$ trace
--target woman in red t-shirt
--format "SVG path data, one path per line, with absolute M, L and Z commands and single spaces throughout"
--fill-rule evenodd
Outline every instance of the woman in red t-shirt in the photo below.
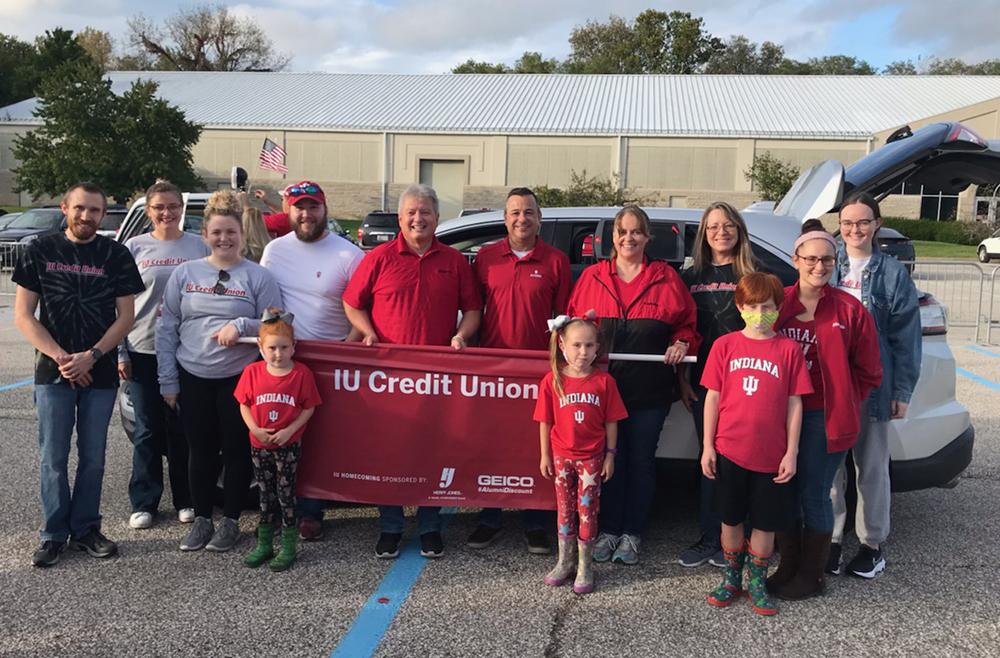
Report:
M 549 322 L 552 333 L 550 348 L 551 371 L 542 379 L 533 419 L 540 422 L 541 474 L 548 479 L 554 479 L 557 499 L 559 560 L 556 566 L 545 578 L 546 584 L 560 586 L 576 571 L 574 592 L 589 593 L 595 587 L 592 571 L 594 544 L 596 537 L 601 482 L 609 481 L 614 471 L 617 437 L 617 422 L 628 416 L 613 377 L 591 366 L 600 351 L 600 332 L 592 319 L 560 317 Z M 576 528 L 579 512 L 579 536 Z
M 250 432 L 252 460 L 260 492 L 261 513 L 257 547 L 244 559 L 247 567 L 256 568 L 268 562 L 272 571 L 286 571 L 296 559 L 297 528 L 295 512 L 295 478 L 301 452 L 300 439 L 305 427 L 321 400 L 311 371 L 305 366 L 292 360 L 294 352 L 294 330 L 291 325 L 293 315 L 270 307 L 264 314 L 258 341 L 264 360 L 246 366 L 235 390 L 243 419 Z M 281 549 L 276 557 L 273 550 L 274 531 L 279 525 L 280 510 Z

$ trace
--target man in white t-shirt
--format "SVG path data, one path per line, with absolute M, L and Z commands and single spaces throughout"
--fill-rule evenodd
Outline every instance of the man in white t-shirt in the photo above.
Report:
M 296 339 L 344 341 L 353 329 L 346 317 L 342 300 L 343 291 L 365 253 L 348 240 L 327 231 L 327 209 L 324 192 L 317 184 L 307 181 L 286 188 L 285 198 L 293 232 L 272 241 L 265 247 L 260 264 L 271 271 L 278 284 L 286 310 L 294 314 Z M 298 498 L 297 505 L 300 537 L 306 541 L 319 539 L 323 532 L 323 509 L 321 499 Z

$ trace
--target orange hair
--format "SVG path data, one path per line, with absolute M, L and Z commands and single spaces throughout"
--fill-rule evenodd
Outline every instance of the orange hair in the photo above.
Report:
M 741 277 L 738 282 L 735 293 L 735 303 L 740 306 L 765 303 L 771 298 L 779 309 L 784 299 L 784 288 L 779 278 L 771 273 L 754 272 Z
M 285 336 L 293 341 L 295 340 L 294 329 L 292 325 L 279 318 L 279 319 L 263 322 L 260 328 L 258 338 L 261 343 L 268 336 Z M 284 313 L 283 309 L 279 309 L 269 306 L 268 310 L 275 314 Z

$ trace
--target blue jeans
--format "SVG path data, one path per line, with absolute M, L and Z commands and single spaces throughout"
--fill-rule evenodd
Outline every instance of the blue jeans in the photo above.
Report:
M 380 532 L 402 534 L 405 526 L 405 517 L 403 507 L 399 506 L 391 506 L 379 505 L 380 517 Z M 431 532 L 440 532 L 442 527 L 440 515 L 440 507 L 418 507 L 417 512 L 418 536 Z
M 188 451 L 187 440 L 177 414 L 166 405 L 160 392 L 157 374 L 157 356 L 130 352 L 132 380 L 129 386 L 129 394 L 134 409 L 135 425 L 132 474 L 129 483 L 129 498 L 132 511 L 156 513 L 164 489 L 163 470 L 163 457 L 168 457 L 169 473 L 174 509 L 179 510 L 193 507 L 188 478 Z
M 542 530 L 555 524 L 555 512 L 550 510 L 530 510 L 526 509 L 523 513 L 523 526 L 524 532 L 528 532 L 536 530 Z M 483 508 L 478 517 L 478 523 L 492 528 L 499 529 L 502 525 L 502 509 L 498 508 Z
M 322 523 L 324 515 L 324 500 L 320 499 L 297 497 L 295 510 L 296 518 L 300 521 L 307 518 Z
M 599 521 L 600 531 L 616 536 L 623 534 L 641 536 L 646 528 L 656 485 L 655 462 L 655 453 L 664 422 L 669 412 L 669 406 L 651 409 L 629 410 L 629 418 L 618 422 L 618 442 L 614 476 L 601 489 Z
M 828 533 L 833 531 L 834 515 L 830 492 L 836 473 L 845 459 L 846 451 L 829 453 L 827 447 L 827 439 L 823 410 L 804 410 L 803 417 L 795 481 L 798 500 L 804 527 L 814 531 Z
M 714 481 L 707 478 L 702 474 L 700 478 L 700 497 L 699 520 L 701 538 L 712 542 L 716 545 L 721 546 L 721 519 L 711 511 L 711 502 L 714 485 Z M 699 400 L 692 403 L 692 413 L 699 445 L 699 460 L 704 447 L 703 437 L 704 403 L 707 393 L 707 389 L 699 385 L 694 385 L 694 391 Z
M 40 539 L 64 542 L 71 536 L 82 537 L 101 525 L 100 505 L 108 428 L 116 398 L 116 389 L 72 388 L 67 384 L 35 385 L 34 397 L 38 416 L 38 431 L 40 455 L 40 487 L 44 524 L 40 531 Z M 77 444 L 78 462 L 72 492 L 68 481 L 68 464 L 74 425 L 77 430 Z

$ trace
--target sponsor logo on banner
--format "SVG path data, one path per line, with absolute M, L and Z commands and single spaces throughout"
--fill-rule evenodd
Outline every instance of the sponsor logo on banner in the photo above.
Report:
M 455 472 L 455 468 L 450 468 L 446 467 L 442 469 L 441 480 L 440 478 L 439 487 L 443 489 L 447 489 L 451 485 L 453 481 Z
M 438 489 L 433 491 L 431 496 L 428 497 L 432 500 L 464 500 L 465 497 L 462 491 L 450 488 L 453 484 L 456 471 L 455 467 L 446 467 L 442 469 Z
M 479 487 L 478 492 L 483 493 L 529 494 L 533 493 L 533 489 L 535 482 L 534 478 L 530 476 L 518 476 L 514 475 L 510 476 L 500 475 L 478 475 L 477 482 Z

